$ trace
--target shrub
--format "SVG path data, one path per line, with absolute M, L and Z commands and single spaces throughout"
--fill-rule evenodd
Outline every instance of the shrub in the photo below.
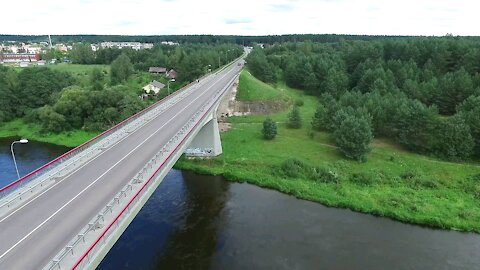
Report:
M 373 177 L 374 178 L 371 174 L 364 172 L 357 172 L 359 173 L 354 173 L 351 175 L 350 180 L 354 183 L 362 185 L 367 186 L 371 185 L 374 181 Z
M 293 159 L 288 159 L 281 164 L 281 170 L 282 172 L 285 176 L 294 178 L 299 177 L 304 173 L 306 167 L 307 168 L 308 167 L 305 163 L 300 160 L 292 158 Z
M 337 183 L 339 179 L 338 173 L 335 171 L 329 168 L 323 167 L 314 167 L 309 170 L 309 178 L 316 181 L 327 183 Z
M 289 114 L 288 116 L 288 120 L 287 124 L 289 128 L 293 128 L 297 129 L 301 128 L 302 124 L 302 122 L 299 109 L 298 106 L 294 106 L 292 110 Z
M 295 102 L 295 106 L 302 107 L 304 104 L 304 100 L 302 99 L 297 99 Z
M 480 184 L 474 184 L 476 185 L 472 185 L 470 192 L 471 192 L 476 199 L 480 199 Z
M 419 174 L 419 173 L 414 170 L 410 170 L 403 172 L 400 176 L 402 179 L 406 180 L 410 180 L 415 178 L 420 175 Z
M 270 118 L 267 118 L 263 123 L 263 127 L 262 131 L 264 139 L 271 140 L 275 138 L 277 134 L 277 126 L 275 122 Z
M 439 187 L 439 183 L 436 181 L 430 178 L 429 178 L 419 177 L 421 178 L 416 178 L 414 182 L 415 184 L 415 185 L 427 188 L 435 188 Z

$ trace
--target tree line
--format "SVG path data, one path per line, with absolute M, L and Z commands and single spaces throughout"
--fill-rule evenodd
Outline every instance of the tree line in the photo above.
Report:
M 103 71 L 98 68 L 92 68 L 86 76 L 86 80 L 67 72 L 47 67 L 36 67 L 17 69 L 0 66 L 0 123 L 20 118 L 28 122 L 40 124 L 45 132 L 60 132 L 75 129 L 98 131 L 103 130 L 151 104 L 155 100 L 143 99 L 139 98 L 138 94 L 141 89 L 136 89 L 129 84 L 132 75 L 144 76 L 149 66 L 164 66 L 176 69 L 179 76 L 177 85 L 181 85 L 198 77 L 218 67 L 218 62 L 222 65 L 242 54 L 243 50 L 240 46 L 229 44 L 176 46 L 167 48 L 159 46 L 151 50 L 136 51 L 128 49 L 123 50 L 109 49 L 93 53 L 89 44 L 76 44 L 73 55 L 74 62 L 84 64 L 102 63 L 110 65 L 110 72 Z
M 232 43 L 245 46 L 251 46 L 258 43 L 269 44 L 292 42 L 300 42 L 309 41 L 325 43 L 339 42 L 343 40 L 362 40 L 366 41 L 381 40 L 417 39 L 417 37 L 395 36 L 350 35 L 321 34 L 289 34 L 285 35 L 246 36 L 226 35 L 158 35 L 146 36 L 106 35 L 51 35 L 52 43 L 97 43 L 110 41 L 115 42 L 132 42 L 159 43 L 163 41 L 170 41 L 182 44 L 197 44 L 201 43 L 210 45 L 225 43 Z M 48 42 L 48 35 L 0 35 L 0 42 L 10 41 L 23 42 Z M 478 40 L 478 37 L 464 37 L 473 40 Z M 441 39 L 441 37 L 430 37 L 431 40 Z
M 313 128 L 331 132 L 342 151 L 349 157 L 364 160 L 373 136 L 392 139 L 414 152 L 433 155 L 450 160 L 464 160 L 480 156 L 480 41 L 469 38 L 444 37 L 446 38 L 403 38 L 366 41 L 342 41 L 330 43 L 301 42 L 278 44 L 267 46 L 263 49 L 256 47 L 247 59 L 248 67 L 255 76 L 264 81 L 271 83 L 283 78 L 288 86 L 301 89 L 308 93 L 319 97 L 320 103 L 312 123 Z
M 177 70 L 179 81 L 191 81 L 204 74 L 210 69 L 212 70 L 224 65 L 243 54 L 243 47 L 232 44 L 219 44 L 215 45 L 199 44 L 188 44 L 179 46 L 161 45 L 156 45 L 153 49 L 143 50 L 108 48 L 104 48 L 94 52 L 89 43 L 77 43 L 69 54 L 71 62 L 79 64 L 111 64 L 119 55 L 124 54 L 129 58 L 135 70 L 140 71 L 148 71 L 149 67 L 156 66 L 165 67 Z

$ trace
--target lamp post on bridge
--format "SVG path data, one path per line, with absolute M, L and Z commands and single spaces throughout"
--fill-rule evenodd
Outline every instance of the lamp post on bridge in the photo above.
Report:
M 170 95 L 170 87 L 169 86 L 170 82 L 175 82 L 175 79 L 170 79 L 172 80 L 168 80 L 167 85 L 168 95 Z
M 26 139 L 19 139 L 21 140 L 12 142 L 11 147 L 11 151 L 15 167 L 18 179 L 20 178 L 18 169 L 15 157 L 14 150 L 14 144 L 19 143 L 24 144 L 28 143 L 28 140 Z

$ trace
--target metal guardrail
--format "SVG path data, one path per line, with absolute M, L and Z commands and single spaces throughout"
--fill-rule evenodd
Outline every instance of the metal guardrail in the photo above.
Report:
M 20 203 L 33 196 L 39 191 L 44 189 L 56 181 L 65 177 L 75 169 L 90 160 L 95 156 L 99 154 L 105 149 L 112 146 L 142 126 L 146 124 L 158 115 L 184 98 L 205 82 L 200 83 L 192 83 L 186 86 L 181 90 L 170 96 L 153 104 L 83 144 L 75 148 L 10 184 L 0 189 L 0 215 L 8 211 L 17 204 Z
M 128 214 L 142 198 L 141 196 L 157 174 L 194 130 L 202 122 L 218 101 L 225 93 L 234 81 L 236 76 L 234 76 L 227 84 L 227 85 L 216 92 L 213 99 L 203 105 L 189 120 L 150 160 L 122 190 L 116 194 L 114 198 L 82 229 L 80 233 L 73 238 L 64 249 L 62 249 L 44 269 L 66 269 L 61 266 L 75 259 L 75 253 L 84 251 L 71 269 L 82 269 L 89 265 L 93 256 L 98 252 L 107 241 L 108 237 L 112 236 L 114 229 L 119 227 L 122 221 L 128 217 Z M 104 227 L 104 222 L 112 219 L 111 223 Z M 96 231 L 105 228 L 100 232 Z M 131 199 L 126 199 L 134 195 Z M 92 242 L 90 246 L 87 245 Z

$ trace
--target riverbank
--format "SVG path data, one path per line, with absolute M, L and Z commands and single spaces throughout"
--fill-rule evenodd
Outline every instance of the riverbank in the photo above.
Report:
M 368 157 L 368 162 L 362 163 L 345 159 L 335 146 L 329 134 L 311 131 L 310 122 L 318 102 L 315 97 L 305 96 L 302 92 L 286 87 L 282 82 L 273 87 L 264 84 L 254 78 L 249 77 L 250 86 L 259 89 L 268 89 L 270 98 L 287 97 L 292 101 L 302 100 L 304 105 L 300 108 L 303 124 L 302 129 L 288 129 L 284 124 L 287 118 L 288 110 L 269 115 L 278 125 L 278 137 L 272 141 L 263 141 L 261 133 L 262 123 L 266 116 L 262 115 L 254 115 L 228 118 L 232 128 L 222 134 L 223 155 L 209 160 L 189 160 L 182 157 L 174 167 L 205 174 L 222 175 L 230 181 L 247 182 L 263 187 L 269 188 L 304 199 L 321 203 L 328 206 L 347 208 L 357 211 L 392 218 L 400 221 L 440 228 L 480 232 L 480 169 L 477 164 L 456 163 L 446 162 L 428 157 L 411 153 L 388 141 L 375 138 L 372 151 Z M 78 131 L 67 132 L 58 134 L 43 134 L 39 126 L 16 120 L 2 125 L 0 129 L 0 137 L 10 137 L 19 136 L 39 141 L 72 147 L 78 145 L 95 136 L 97 133 Z M 320 167 L 334 176 L 334 181 L 326 182 L 321 179 L 313 180 L 302 174 L 293 177 L 282 174 L 281 165 L 290 158 L 296 158 L 309 167 Z M 244 71 L 244 76 L 252 76 Z M 278 95 L 271 91 L 278 91 Z
M 3 123 L 0 126 L 0 138 L 13 137 L 17 137 L 26 138 L 30 140 L 49 143 L 64 146 L 71 147 L 75 147 L 92 138 L 101 132 L 92 132 L 81 130 L 75 130 L 58 133 L 48 132 L 43 132 L 41 127 L 42 126 L 30 123 L 27 123 L 21 119 L 17 119 L 9 122 Z
M 207 160 L 191 160 L 183 158 L 177 162 L 176 167 L 195 171 L 199 173 L 221 175 L 232 181 L 243 181 L 283 192 L 299 198 L 317 202 L 330 206 L 348 208 L 356 211 L 389 217 L 401 221 L 439 228 L 480 232 L 480 169 L 477 164 L 455 163 L 447 162 L 409 152 L 386 140 L 374 139 L 372 152 L 368 155 L 368 162 L 362 163 L 345 159 L 335 146 L 329 134 L 322 132 L 311 132 L 310 122 L 318 103 L 316 99 L 279 83 L 276 87 L 271 88 L 288 95 L 295 100 L 302 99 L 304 104 L 300 109 L 303 120 L 303 128 L 296 130 L 286 128 L 287 111 L 269 115 L 278 125 L 278 137 L 271 141 L 263 141 L 261 133 L 262 123 L 266 116 L 245 116 L 229 118 L 232 127 L 222 135 L 223 154 L 219 157 Z M 310 179 L 304 175 L 289 177 L 282 173 L 281 167 L 284 162 L 293 157 L 311 167 L 320 167 L 334 175 L 335 180 L 329 182 Z M 266 86 L 257 81 L 261 88 Z

